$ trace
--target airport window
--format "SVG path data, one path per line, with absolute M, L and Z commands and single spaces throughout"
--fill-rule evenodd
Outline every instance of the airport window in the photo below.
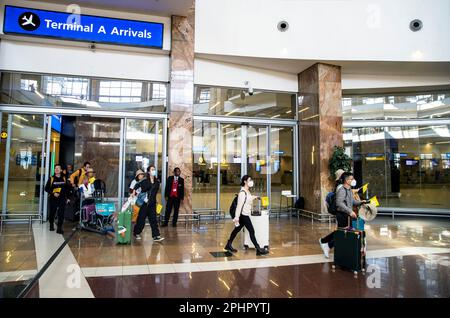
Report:
M 345 120 L 390 120 L 413 119 L 421 119 L 446 118 L 450 117 L 450 92 L 442 92 L 436 93 L 409 94 L 404 94 L 380 96 L 347 96 L 342 99 L 342 107 Z
M 8 72 L 1 72 L 0 102 L 9 104 L 43 106 L 48 107 L 91 108 L 102 110 L 148 112 L 165 112 L 167 101 L 167 83 L 155 83 L 143 81 L 102 79 L 68 76 L 60 76 L 45 74 L 32 74 Z
M 196 86 L 195 91 L 194 114 L 233 116 L 246 116 L 276 119 L 291 119 L 295 118 L 296 100 L 296 94 L 288 93 L 261 91 L 256 90 L 251 93 L 244 89 L 208 87 Z
M 152 99 L 166 99 L 167 93 L 167 89 L 166 85 L 162 84 L 152 84 Z
M 20 85 L 22 90 L 33 91 L 37 89 L 37 82 L 36 80 L 22 79 L 21 80 L 21 85 Z
M 142 94 L 142 82 L 120 81 L 104 81 L 100 81 L 99 98 L 99 102 L 115 102 L 119 103 L 130 102 L 140 102 Z
M 76 97 L 80 99 L 86 99 L 87 95 L 88 95 L 89 81 L 88 79 L 70 77 L 48 76 L 43 76 L 43 85 L 44 93 L 48 95 L 57 96 L 61 96 Z

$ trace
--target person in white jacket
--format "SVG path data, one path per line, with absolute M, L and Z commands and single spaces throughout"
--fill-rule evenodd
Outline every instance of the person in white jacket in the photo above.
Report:
M 255 231 L 250 218 L 251 213 L 252 209 L 252 204 L 254 199 L 261 199 L 257 196 L 253 196 L 250 192 L 250 188 L 253 188 L 254 182 L 249 175 L 244 175 L 241 180 L 241 189 L 238 195 L 238 200 L 235 214 L 235 218 L 233 220 L 235 226 L 225 247 L 224 250 L 231 252 L 237 252 L 237 250 L 232 247 L 232 243 L 236 236 L 241 230 L 245 226 L 249 233 L 251 240 L 255 247 L 257 256 L 264 255 L 268 253 L 268 251 L 260 248 L 255 236 Z

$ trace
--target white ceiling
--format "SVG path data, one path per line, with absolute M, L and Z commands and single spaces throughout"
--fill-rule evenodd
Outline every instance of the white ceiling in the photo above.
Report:
M 166 16 L 177 15 L 186 16 L 189 9 L 192 6 L 193 0 L 79 0 L 75 1 L 71 0 L 46 0 L 45 2 L 67 5 L 75 3 L 82 7 L 84 6 L 94 8 L 110 10 L 126 11 L 127 12 L 143 13 Z
M 222 62 L 230 63 L 289 73 L 297 74 L 314 64 L 320 62 L 342 66 L 342 74 L 361 74 L 384 75 L 388 74 L 403 75 L 441 75 L 445 76 L 450 74 L 450 62 L 395 62 L 373 61 L 331 61 L 309 60 L 300 60 L 252 57 L 220 55 L 197 53 L 196 57 Z

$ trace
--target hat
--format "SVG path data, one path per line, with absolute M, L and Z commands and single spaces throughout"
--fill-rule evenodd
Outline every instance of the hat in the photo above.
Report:
M 367 222 L 371 221 L 376 217 L 377 213 L 377 209 L 375 205 L 371 203 L 367 204 L 362 204 L 358 211 L 358 214 L 360 218 Z
M 137 177 L 139 175 L 144 174 L 142 175 L 146 174 L 140 169 L 139 168 L 136 172 L 135 177 Z
M 338 169 L 335 173 L 335 177 L 336 177 L 335 181 L 338 181 L 342 175 L 345 171 L 342 169 Z

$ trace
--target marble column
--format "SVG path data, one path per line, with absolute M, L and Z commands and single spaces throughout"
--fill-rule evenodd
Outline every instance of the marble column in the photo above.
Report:
M 185 180 L 185 197 L 180 209 L 180 213 L 191 213 L 192 209 L 192 172 L 193 168 L 192 157 L 193 110 L 194 94 L 194 3 L 187 17 L 177 16 L 172 16 L 171 39 L 170 104 L 170 113 L 168 137 L 168 175 L 172 175 L 175 167 L 181 168 L 181 175 Z
M 300 127 L 299 131 L 300 169 L 300 195 L 305 198 L 305 209 L 310 211 L 326 213 L 325 196 L 333 188 L 334 182 L 330 175 L 328 165 L 335 145 L 343 146 L 343 139 L 341 97 L 341 70 L 339 66 L 317 63 L 299 74 L 298 78 L 299 86 L 299 115 Z

